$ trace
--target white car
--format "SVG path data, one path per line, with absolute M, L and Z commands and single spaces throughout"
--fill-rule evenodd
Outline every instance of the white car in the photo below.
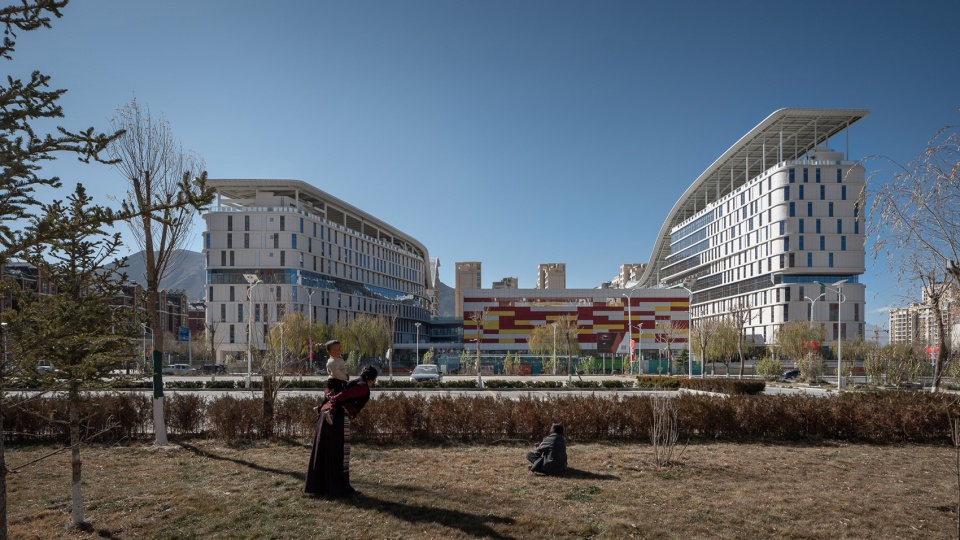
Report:
M 192 367 L 187 364 L 174 364 L 166 366 L 162 369 L 162 374 L 173 375 L 189 375 L 192 371 Z
M 422 364 L 415 367 L 410 377 L 411 381 L 416 382 L 441 382 L 442 378 L 442 374 L 438 365 L 434 364 Z

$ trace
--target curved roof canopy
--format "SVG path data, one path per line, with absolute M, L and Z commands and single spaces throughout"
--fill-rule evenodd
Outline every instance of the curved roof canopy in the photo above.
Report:
M 711 204 L 732 192 L 763 171 L 780 162 L 798 159 L 869 114 L 869 110 L 855 109 L 788 109 L 777 110 L 745 135 L 706 169 L 684 193 L 669 213 L 659 233 L 647 267 L 639 282 L 639 286 L 652 287 L 659 285 L 659 273 L 670 253 L 670 231 Z

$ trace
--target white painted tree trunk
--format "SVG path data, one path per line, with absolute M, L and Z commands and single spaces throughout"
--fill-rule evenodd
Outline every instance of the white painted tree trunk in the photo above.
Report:
M 153 414 L 155 437 L 155 445 L 164 445 L 168 444 L 167 433 L 163 411 L 164 399 L 161 395 L 161 397 L 153 399 Z

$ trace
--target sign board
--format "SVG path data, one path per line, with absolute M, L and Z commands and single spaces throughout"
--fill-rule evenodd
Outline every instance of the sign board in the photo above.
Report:
M 178 341 L 183 342 L 190 342 L 190 331 L 188 327 L 180 326 L 178 333 Z

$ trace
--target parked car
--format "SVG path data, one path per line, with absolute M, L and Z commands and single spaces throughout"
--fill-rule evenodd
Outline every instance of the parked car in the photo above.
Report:
M 794 380 L 799 377 L 801 371 L 794 369 L 792 370 L 785 371 L 781 377 L 782 381 L 786 382 Z
M 162 374 L 175 375 L 189 375 L 193 370 L 191 366 L 187 364 L 174 364 L 166 366 L 162 369 Z
M 49 361 L 45 360 L 38 361 L 37 370 L 37 374 L 58 373 L 64 373 L 60 370 L 55 368 Z
M 204 364 L 202 367 L 202 372 L 205 374 L 221 374 L 226 373 L 226 366 L 222 364 Z
M 438 365 L 434 364 L 420 364 L 414 369 L 410 376 L 410 380 L 416 382 L 441 382 L 442 378 L 442 374 Z

